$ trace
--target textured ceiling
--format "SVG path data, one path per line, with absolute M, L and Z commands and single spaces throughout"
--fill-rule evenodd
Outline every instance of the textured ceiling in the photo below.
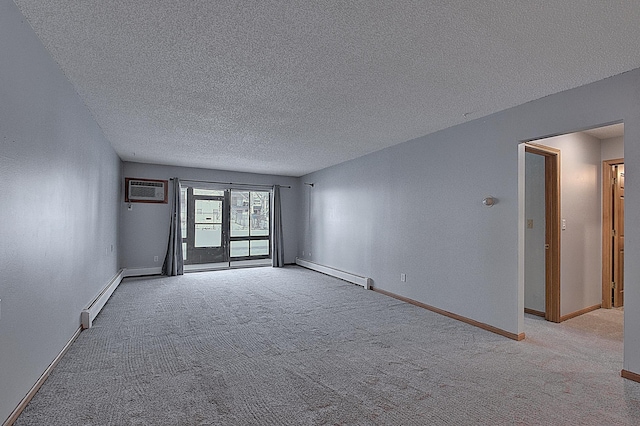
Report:
M 164 0 L 14 0 L 92 112 L 111 144 L 123 160 L 297 176 L 538 98 L 640 67 L 640 4 L 636 1 L 535 0 L 449 1 L 370 0 L 208 1 Z

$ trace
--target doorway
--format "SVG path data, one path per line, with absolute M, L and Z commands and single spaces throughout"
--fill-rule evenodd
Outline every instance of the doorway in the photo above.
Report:
M 562 255 L 557 267 L 562 272 L 558 290 L 559 315 L 554 320 L 561 322 L 600 308 L 620 306 L 624 303 L 624 229 L 623 225 L 624 195 L 625 188 L 623 162 L 624 153 L 623 124 L 619 123 L 577 132 L 558 135 L 536 140 L 534 145 L 525 152 L 525 144 L 521 144 L 522 178 L 520 204 L 523 212 L 520 217 L 523 254 L 522 273 L 525 301 L 523 308 L 531 308 L 527 303 L 527 254 L 526 238 L 530 231 L 526 205 L 527 191 L 526 184 L 527 171 L 526 156 L 541 145 L 562 151 L 562 165 L 558 164 L 558 169 L 562 169 L 562 213 L 558 212 L 559 223 L 554 227 L 562 237 Z M 539 310 L 548 318 L 547 307 L 543 304 Z M 612 224 L 608 226 L 603 215 L 611 217 Z M 604 186 L 612 180 L 618 185 Z M 538 222 L 534 221 L 534 227 L 540 232 Z M 546 265 L 542 264 L 538 269 L 544 269 Z M 538 153 L 541 159 L 544 153 Z
M 528 175 L 526 180 L 534 180 L 538 182 L 525 182 L 526 186 L 537 185 L 541 190 L 541 199 L 544 205 L 541 216 L 543 224 L 529 216 L 526 220 L 526 224 L 525 243 L 529 245 L 532 250 L 542 253 L 539 257 L 544 265 L 544 274 L 540 279 L 543 296 L 539 302 L 543 307 L 537 309 L 525 306 L 525 312 L 536 315 L 543 316 L 547 320 L 553 322 L 560 322 L 560 150 L 553 148 L 528 142 L 525 146 L 525 155 L 534 156 L 530 159 L 541 164 L 541 172 L 538 176 Z M 537 269 L 535 265 L 528 265 L 527 262 L 536 262 L 529 256 L 525 260 L 525 272 Z M 535 239 L 533 229 L 542 229 L 541 238 Z M 525 278 L 525 296 L 531 287 L 527 288 Z
M 602 254 L 603 258 L 602 265 L 602 308 L 621 308 L 624 304 L 624 192 L 625 184 L 623 159 L 604 160 L 602 173 L 603 189 L 602 193 L 603 205 L 602 209 L 603 213 L 602 225 L 603 245 Z
M 183 235 L 184 251 L 183 256 L 186 264 L 220 263 L 228 261 L 228 209 L 225 208 L 228 204 L 226 191 L 203 189 L 188 187 L 183 189 L 186 193 L 186 206 L 182 206 L 186 217 L 186 230 L 183 228 Z
M 224 188 L 220 189 L 203 188 L 192 186 L 181 186 L 181 209 L 183 256 L 185 270 L 215 269 L 236 266 L 258 266 L 270 264 L 271 254 L 270 210 L 271 192 L 262 190 Z

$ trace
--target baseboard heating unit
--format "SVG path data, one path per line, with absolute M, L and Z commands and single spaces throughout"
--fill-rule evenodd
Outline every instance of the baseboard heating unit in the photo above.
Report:
M 91 327 L 92 323 L 111 296 L 122 280 L 124 275 L 124 269 L 121 269 L 100 293 L 91 303 L 88 307 L 81 312 L 81 323 L 82 329 L 87 329 Z
M 302 259 L 296 257 L 296 264 L 300 266 L 338 278 L 363 287 L 366 289 L 371 289 L 371 278 L 363 277 L 350 273 Z
M 153 267 L 151 268 L 125 268 L 123 277 L 134 277 L 143 276 L 162 275 L 162 267 Z

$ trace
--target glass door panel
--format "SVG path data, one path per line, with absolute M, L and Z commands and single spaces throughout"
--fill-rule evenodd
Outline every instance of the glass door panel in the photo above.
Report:
M 195 224 L 194 247 L 222 247 L 222 226 L 214 224 Z
M 195 199 L 196 217 L 196 223 L 220 223 L 222 214 L 221 215 L 222 201 L 220 200 Z
M 186 214 L 187 222 L 186 236 L 183 234 L 183 240 L 186 244 L 186 254 L 185 264 L 195 264 L 228 262 L 227 248 L 228 222 L 225 210 L 225 191 L 199 189 L 189 187 L 187 191 Z

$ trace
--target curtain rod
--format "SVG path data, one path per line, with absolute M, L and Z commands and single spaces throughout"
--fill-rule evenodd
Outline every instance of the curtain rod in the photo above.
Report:
M 200 180 L 186 179 L 178 178 L 182 181 L 189 182 L 202 183 L 213 184 L 228 185 L 239 186 L 262 187 L 272 188 L 275 185 L 259 184 L 236 183 L 228 182 L 208 181 Z M 291 188 L 291 186 L 277 185 L 282 188 Z M 174 180 L 174 178 L 170 178 L 170 180 Z

